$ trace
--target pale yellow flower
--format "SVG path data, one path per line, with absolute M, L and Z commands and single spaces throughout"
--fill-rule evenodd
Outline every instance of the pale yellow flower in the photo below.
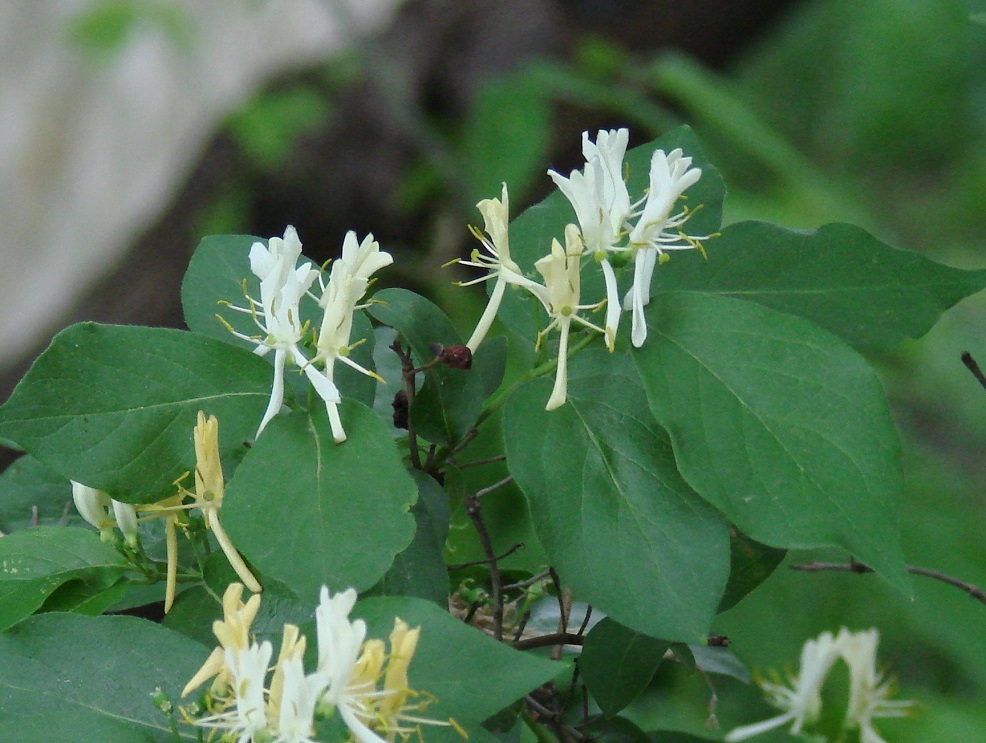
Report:
M 208 680 L 214 677 L 213 690 L 221 693 L 228 688 L 231 678 L 225 663 L 226 649 L 245 650 L 250 647 L 250 629 L 260 607 L 261 598 L 259 594 L 252 595 L 246 602 L 241 601 L 245 585 L 239 583 L 232 583 L 227 588 L 222 599 L 223 611 L 223 620 L 216 620 L 213 625 L 213 632 L 219 643 L 199 670 L 186 685 L 181 696 L 185 696 Z

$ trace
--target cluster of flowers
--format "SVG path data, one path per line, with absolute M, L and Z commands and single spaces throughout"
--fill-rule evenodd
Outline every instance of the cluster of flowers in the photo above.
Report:
M 246 296 L 248 307 L 229 306 L 233 310 L 249 314 L 262 333 L 256 336 L 236 332 L 220 315 L 220 319 L 235 336 L 255 345 L 255 353 L 263 356 L 274 350 L 274 376 L 270 400 L 257 432 L 257 437 L 280 409 L 284 398 L 284 373 L 288 360 L 299 366 L 325 404 L 335 442 L 340 443 L 347 439 L 339 413 L 340 393 L 333 380 L 335 362 L 340 361 L 362 373 L 379 380 L 379 376 L 348 358 L 354 345 L 350 340 L 354 312 L 362 307 L 360 303 L 375 272 L 393 262 L 392 255 L 382 251 L 371 233 L 359 243 L 353 231 L 346 234 L 341 257 L 332 263 L 328 283 L 322 281 L 320 269 L 306 262 L 299 266 L 302 244 L 293 226 L 287 226 L 283 238 L 272 237 L 266 246 L 261 242 L 253 243 L 249 255 L 251 271 L 260 281 L 260 300 Z M 306 294 L 316 300 L 323 312 L 320 328 L 314 333 L 315 355 L 309 359 L 301 349 L 309 326 L 301 321 L 299 305 Z M 320 296 L 309 294 L 316 278 L 319 282 Z
M 564 247 L 554 238 L 550 254 L 535 262 L 534 267 L 543 278 L 543 285 L 527 277 L 510 255 L 508 232 L 509 207 L 506 184 L 499 199 L 483 200 L 477 205 L 485 220 L 485 236 L 477 230 L 472 230 L 489 255 L 474 251 L 470 260 L 460 263 L 487 270 L 488 274 L 463 285 L 496 279 L 488 305 L 467 345 L 474 352 L 489 330 L 508 284 L 524 288 L 537 298 L 552 319 L 536 340 L 557 327 L 560 333 L 558 362 L 554 388 L 545 409 L 552 410 L 567 400 L 567 366 L 568 338 L 573 321 L 604 334 L 610 351 L 614 350 L 621 313 L 630 310 L 632 319 L 631 341 L 637 348 L 646 341 L 647 327 L 643 312 L 651 297 L 651 282 L 656 265 L 669 259 L 667 251 L 697 249 L 704 254 L 701 242 L 714 235 L 690 236 L 682 228 L 695 211 L 686 207 L 672 213 L 685 191 L 698 181 L 702 173 L 680 149 L 654 152 L 650 164 L 649 187 L 640 198 L 632 202 L 624 174 L 624 162 L 629 136 L 628 129 L 599 131 L 595 143 L 583 132 L 584 169 L 572 172 L 567 178 L 550 169 L 548 174 L 573 207 L 578 224 L 566 226 Z M 580 304 L 580 258 L 589 254 L 602 266 L 607 298 L 595 304 Z M 633 284 L 621 300 L 614 265 L 632 260 L 634 268 Z M 594 310 L 606 306 L 604 329 L 579 316 L 579 310 Z
M 224 620 L 214 622 L 213 631 L 220 643 L 182 691 L 183 698 L 209 680 L 213 680 L 200 705 L 181 709 L 187 722 L 220 731 L 224 740 L 282 743 L 314 743 L 315 722 L 337 712 L 358 743 L 383 743 L 415 732 L 420 723 L 458 726 L 453 722 L 432 721 L 408 713 L 421 712 L 432 700 L 409 688 L 407 671 L 417 646 L 421 628 L 412 629 L 397 617 L 389 640 L 389 655 L 382 640 L 366 638 L 367 627 L 363 621 L 348 619 L 358 594 L 352 588 L 332 596 L 324 586 L 316 612 L 317 668 L 306 675 L 303 662 L 307 639 L 295 625 L 285 624 L 277 662 L 271 669 L 272 645 L 267 641 L 257 643 L 249 633 L 260 606 L 259 594 L 242 601 L 244 585 L 233 582 L 223 596 Z
M 895 689 L 893 681 L 876 670 L 876 651 L 880 636 L 876 629 L 854 633 L 842 628 L 836 636 L 824 631 L 817 639 L 807 641 L 802 649 L 799 673 L 788 678 L 789 686 L 776 677 L 771 681 L 762 680 L 758 682 L 772 705 L 783 710 L 783 714 L 758 723 L 734 729 L 723 739 L 728 742 L 740 741 L 791 723 L 790 733 L 797 734 L 820 718 L 822 704 L 821 690 L 830 670 L 840 658 L 847 664 L 850 676 L 849 702 L 843 725 L 843 730 L 859 730 L 860 743 L 886 743 L 871 725 L 874 717 L 905 717 L 914 703 L 910 701 L 890 701 Z
M 178 553 L 177 526 L 188 527 L 187 514 L 192 508 L 200 510 L 206 529 L 212 530 L 231 565 L 242 581 L 254 592 L 261 592 L 261 586 L 233 545 L 219 519 L 224 493 L 224 481 L 218 445 L 218 420 L 199 411 L 193 433 L 196 464 L 194 474 L 195 488 L 192 492 L 180 484 L 184 477 L 177 482 L 177 494 L 157 503 L 136 506 L 112 499 L 106 492 L 72 481 L 73 500 L 80 515 L 99 530 L 104 541 L 114 541 L 113 526 L 119 527 L 129 547 L 139 548 L 139 522 L 162 517 L 165 524 L 167 562 L 165 612 L 170 610 L 176 596 Z
M 545 408 L 554 410 L 567 400 L 567 360 L 570 329 L 573 321 L 603 334 L 612 352 L 623 310 L 632 314 L 631 341 L 638 347 L 646 341 L 647 327 L 643 312 L 651 297 L 651 281 L 656 265 L 668 258 L 667 251 L 694 249 L 703 250 L 701 241 L 714 235 L 690 236 L 681 229 L 696 210 L 685 207 L 673 212 L 684 192 L 698 181 L 702 173 L 681 150 L 655 151 L 650 162 L 649 187 L 637 200 L 631 200 L 624 174 L 628 129 L 599 131 L 595 143 L 583 132 L 584 168 L 564 177 L 551 169 L 547 172 L 572 205 L 578 224 L 566 227 L 563 246 L 554 238 L 548 254 L 533 265 L 545 283 L 530 279 L 510 256 L 508 229 L 509 205 L 506 184 L 499 199 L 484 199 L 477 206 L 485 221 L 485 234 L 471 227 L 489 255 L 476 251 L 462 264 L 488 270 L 488 274 L 463 285 L 495 279 L 490 301 L 466 347 L 474 353 L 492 325 L 507 284 L 523 287 L 539 299 L 551 321 L 538 335 L 538 343 L 556 327 L 560 333 L 558 362 L 554 389 Z M 262 333 L 250 336 L 236 331 L 223 318 L 219 318 L 234 335 L 255 345 L 255 353 L 262 356 L 274 351 L 274 376 L 270 400 L 256 435 L 279 411 L 284 399 L 284 373 L 288 361 L 299 366 L 325 404 L 335 440 L 340 443 L 347 438 L 338 411 L 340 393 L 333 380 L 334 363 L 338 360 L 374 378 L 380 378 L 349 358 L 353 313 L 359 307 L 374 272 L 392 263 L 392 256 L 381 250 L 371 234 L 359 243 L 353 231 L 346 235 L 341 257 L 332 264 L 328 284 L 322 282 L 320 270 L 308 263 L 298 264 L 303 247 L 294 228 L 289 225 L 282 238 L 271 238 L 268 245 L 254 242 L 249 255 L 252 273 L 260 279 L 260 300 L 247 296 L 248 307 L 229 307 L 250 315 Z M 580 258 L 590 254 L 601 266 L 606 288 L 606 300 L 593 304 L 580 304 Z M 322 323 L 314 335 L 314 354 L 310 359 L 303 350 L 308 327 L 300 318 L 299 303 L 308 294 L 323 308 Z M 621 300 L 614 265 L 634 262 L 633 284 Z M 582 310 L 597 310 L 606 305 L 605 327 L 599 327 L 578 314 Z M 317 277 L 321 290 L 319 297 L 309 292 Z

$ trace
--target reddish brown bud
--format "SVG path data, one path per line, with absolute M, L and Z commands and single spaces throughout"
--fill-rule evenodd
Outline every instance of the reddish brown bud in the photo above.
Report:
M 409 407 L 407 394 L 405 390 L 400 390 L 395 395 L 392 403 L 393 411 L 393 423 L 396 428 L 407 430 L 409 419 Z
M 443 365 L 449 368 L 468 370 L 472 365 L 472 352 L 466 345 L 455 345 L 441 348 L 437 355 Z

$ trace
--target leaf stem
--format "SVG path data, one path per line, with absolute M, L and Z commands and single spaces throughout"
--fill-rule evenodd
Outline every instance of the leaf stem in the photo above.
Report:
M 558 359 L 551 359 L 546 362 L 533 368 L 519 377 L 507 387 L 494 394 L 480 413 L 475 426 L 477 430 L 483 423 L 503 406 L 514 390 L 525 383 L 554 371 L 558 364 Z M 601 337 L 596 333 L 587 331 L 584 337 L 577 343 L 570 346 L 567 353 L 569 358 L 592 342 Z

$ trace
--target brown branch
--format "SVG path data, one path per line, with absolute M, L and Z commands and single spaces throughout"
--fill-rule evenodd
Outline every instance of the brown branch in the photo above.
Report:
M 479 565 L 486 565 L 490 562 L 488 557 L 483 559 L 456 564 L 447 566 L 449 571 L 459 570 Z M 525 543 L 516 543 L 509 549 L 500 555 L 493 558 L 498 561 L 504 559 L 525 547 Z M 504 591 L 511 587 L 503 587 Z
M 490 573 L 491 589 L 493 604 L 493 634 L 496 640 L 502 640 L 504 608 L 504 602 L 498 558 L 494 551 L 491 537 L 482 517 L 480 501 L 476 495 L 470 494 L 465 497 L 466 511 L 473 523 L 480 541 Z
M 456 463 L 455 466 L 460 469 L 488 464 L 503 461 L 505 461 L 506 457 L 505 455 L 498 455 L 487 458 L 472 461 L 463 463 Z
M 556 590 L 560 614 L 558 628 L 558 634 L 566 634 L 568 631 L 568 623 L 571 607 L 571 593 L 562 588 L 559 576 L 553 567 L 549 567 L 549 574 Z M 559 645 L 552 650 L 552 659 L 559 660 L 561 656 L 561 646 Z
M 976 600 L 986 605 L 986 591 L 973 584 L 954 577 L 936 570 L 914 566 L 907 566 L 906 571 L 911 574 L 928 577 L 960 589 Z M 814 562 L 790 565 L 790 569 L 806 572 L 822 572 L 826 571 L 849 572 L 860 574 L 874 572 L 871 567 L 851 559 L 850 563 L 834 563 Z
M 513 481 L 513 475 L 509 475 L 501 480 L 491 485 L 476 492 L 475 497 L 479 499 Z
M 986 388 L 986 377 L 976 361 L 968 351 L 963 351 L 961 355 L 961 359 L 964 364 L 983 387 Z
M 512 643 L 512 647 L 519 650 L 525 650 L 537 648 L 554 646 L 575 645 L 580 646 L 584 644 L 585 635 L 568 632 L 561 632 L 550 634 L 523 639 Z
M 402 367 L 402 378 L 407 399 L 408 411 L 414 401 L 415 391 L 415 371 L 410 350 L 405 351 L 400 343 L 400 339 L 396 338 L 390 347 L 400 359 Z M 416 435 L 413 424 L 408 415 L 408 440 L 411 463 L 414 469 L 423 470 L 418 448 Z

